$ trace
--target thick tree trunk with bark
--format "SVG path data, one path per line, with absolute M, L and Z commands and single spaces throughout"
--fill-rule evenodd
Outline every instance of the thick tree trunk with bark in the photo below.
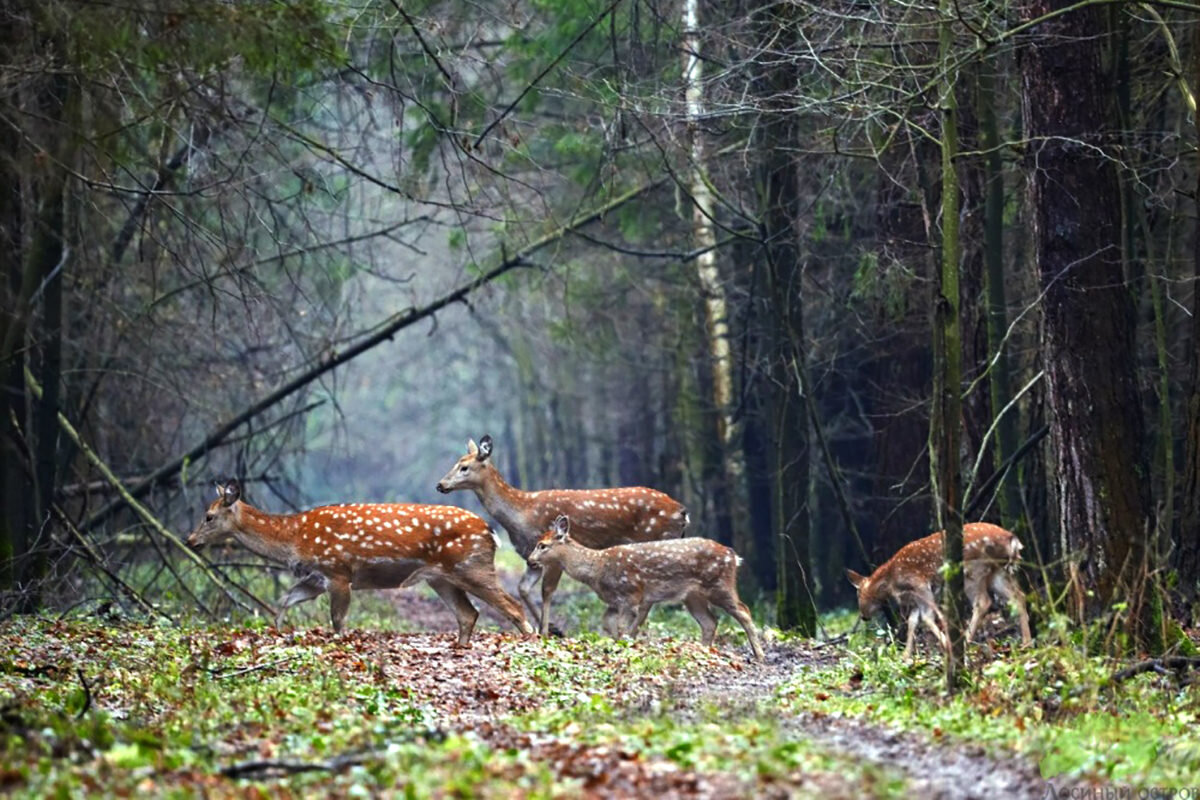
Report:
M 805 369 L 804 334 L 798 221 L 800 216 L 799 166 L 791 151 L 798 140 L 797 119 L 786 107 L 795 79 L 794 66 L 786 60 L 765 66 L 757 87 L 765 110 L 755 129 L 762 233 L 767 267 L 767 293 L 774 323 L 770 345 L 772 466 L 774 473 L 773 509 L 777 576 L 777 619 L 780 627 L 810 635 L 815 632 L 816 611 L 805 581 L 811 570 L 809 566 L 809 444 L 807 411 L 801 391 L 800 370 Z M 764 14 L 765 32 L 777 48 L 786 45 L 775 37 L 793 37 L 792 6 L 769 6 Z
M 1179 522 L 1176 533 L 1176 567 L 1179 573 L 1181 589 L 1193 599 L 1200 595 L 1200 169 L 1197 169 L 1195 193 L 1196 211 L 1196 224 L 1192 242 L 1193 272 L 1193 311 L 1189 353 L 1190 365 L 1190 387 L 1186 405 L 1186 437 L 1184 444 L 1183 482 L 1179 494 Z M 1200 27 L 1196 27 L 1193 34 L 1193 87 L 1200 87 Z M 1193 114 L 1196 139 L 1200 143 L 1200 115 Z
M 1109 125 L 1111 95 L 1102 70 L 1101 47 L 1106 30 L 1100 10 L 1085 7 L 1038 26 L 1040 42 L 1022 52 L 1025 121 L 1030 142 L 1027 153 L 1037 266 L 1043 291 L 1043 343 L 1049 411 L 1051 492 L 1064 547 L 1082 584 L 1077 611 L 1090 618 L 1119 600 L 1129 600 L 1133 632 L 1139 635 L 1148 539 L 1153 530 L 1143 421 L 1135 371 L 1134 308 L 1122 269 L 1119 184 L 1114 164 L 1097 150 Z M 1035 18 L 1068 4 L 1059 0 L 1035 0 L 1026 6 L 1026 18 Z

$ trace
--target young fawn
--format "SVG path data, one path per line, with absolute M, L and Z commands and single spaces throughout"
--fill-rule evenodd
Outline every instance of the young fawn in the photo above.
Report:
M 694 538 L 620 545 L 598 550 L 583 546 L 570 536 L 570 522 L 567 516 L 559 516 L 533 549 L 529 557 L 529 564 L 564 569 L 573 578 L 589 586 L 607 605 L 603 620 L 606 631 L 615 639 L 625 632 L 634 636 L 654 604 L 682 601 L 701 628 L 703 645 L 712 645 L 717 626 L 712 606 L 722 608 L 742 625 L 756 658 L 762 662 L 764 654 L 748 608 L 739 599 L 736 588 L 736 572 L 741 560 L 731 549 L 711 540 Z
M 533 618 L 540 620 L 540 631 L 543 636 L 549 632 L 550 600 L 561 578 L 561 569 L 551 564 L 539 569 L 529 562 L 529 556 L 538 540 L 558 515 L 569 515 L 574 523 L 574 537 L 582 546 L 600 549 L 622 544 L 681 537 L 689 521 L 686 508 L 664 493 L 642 487 L 611 488 L 607 489 L 523 491 L 508 485 L 491 460 L 492 438 L 485 435 L 477 447 L 473 440 L 468 442 L 468 451 L 436 485 L 441 493 L 472 489 L 488 513 L 505 528 L 516 550 L 530 565 L 519 585 L 519 591 Z M 539 612 L 532 597 L 532 588 L 542 576 L 542 605 Z
M 457 646 L 466 647 L 479 614 L 467 595 L 472 594 L 495 608 L 524 633 L 532 633 L 518 602 L 499 586 L 492 561 L 499 541 L 483 519 L 463 509 L 446 506 L 407 504 L 354 504 L 325 506 L 294 514 L 272 515 L 241 501 L 238 481 L 218 485 L 218 496 L 187 540 L 193 547 L 232 539 L 257 554 L 288 565 L 301 580 L 282 597 L 275 623 L 278 628 L 287 609 L 329 591 L 333 629 L 341 632 L 353 590 L 409 587 L 424 579 L 456 615 L 459 631 Z
M 949 646 L 944 620 L 933 595 L 934 586 L 941 582 L 943 532 L 937 532 L 906 545 L 868 577 L 846 569 L 848 577 L 857 590 L 861 618 L 867 620 L 877 615 L 888 598 L 893 598 L 907 615 L 907 634 L 904 658 L 911 658 L 917 626 L 924 623 L 945 651 Z M 1009 531 L 989 523 L 969 523 L 964 526 L 964 574 L 966 594 L 972 606 L 972 614 L 966 630 L 966 641 L 971 641 L 976 628 L 992 606 L 992 594 L 1016 607 L 1023 644 L 1030 644 L 1031 638 L 1025 599 L 1010 570 L 1017 563 L 1022 546 L 1018 538 Z

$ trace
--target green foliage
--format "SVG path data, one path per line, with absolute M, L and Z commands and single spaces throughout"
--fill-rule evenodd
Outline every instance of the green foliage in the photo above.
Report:
M 53 4 L 44 5 L 47 28 L 65 30 L 74 44 L 72 51 L 80 56 L 80 67 L 88 72 L 143 71 L 146 77 L 171 74 L 171 69 L 183 69 L 200 74 L 227 67 L 236 60 L 250 73 L 275 74 L 286 86 L 337 57 L 339 49 L 336 33 L 336 7 L 322 0 L 300 0 L 296 2 L 231 4 L 206 0 L 187 0 L 148 10 L 142 15 L 124 6 L 72 6 Z
M 879 254 L 872 250 L 864 250 L 860 255 L 858 264 L 855 271 L 849 298 L 852 304 L 881 309 L 891 321 L 902 319 L 906 312 L 908 294 L 913 277 L 899 263 L 888 266 L 881 264 Z

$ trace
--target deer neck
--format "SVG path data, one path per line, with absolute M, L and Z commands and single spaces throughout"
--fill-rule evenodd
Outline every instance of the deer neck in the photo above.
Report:
M 501 524 L 512 538 L 521 540 L 521 545 L 514 541 L 514 545 L 521 546 L 532 543 L 540 535 L 541 531 L 528 531 L 526 512 L 530 502 L 529 494 L 508 484 L 496 469 L 490 469 L 485 481 L 475 490 L 478 498 L 489 514 Z
M 604 567 L 605 560 L 601 551 L 591 549 L 572 541 L 561 552 L 560 565 L 574 579 L 589 586 L 594 586 L 598 580 Z
M 297 521 L 294 515 L 274 515 L 259 510 L 244 503 L 240 503 L 237 512 L 237 527 L 234 533 L 235 539 L 245 548 L 268 559 L 289 564 L 298 560 L 292 537 L 296 533 Z

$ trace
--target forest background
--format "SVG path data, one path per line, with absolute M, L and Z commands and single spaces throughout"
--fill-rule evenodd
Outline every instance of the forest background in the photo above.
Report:
M 276 511 L 338 501 L 438 501 L 433 484 L 474 438 L 491 433 L 503 474 L 522 488 L 651 485 L 688 505 L 695 533 L 730 543 L 747 559 L 742 588 L 781 627 L 812 633 L 817 610 L 853 600 L 842 569 L 874 567 L 905 542 L 957 520 L 990 519 L 1018 532 L 1049 603 L 1079 619 L 1098 620 L 1107 643 L 1163 649 L 1192 618 L 1200 570 L 1200 326 L 1194 325 L 1199 257 L 1196 86 L 1200 79 L 1200 7 L 1186 2 L 754 2 L 531 0 L 524 2 L 51 2 L 6 2 L 0 12 L 0 449 L 0 608 L 5 613 L 113 602 L 169 615 L 176 599 L 214 615 L 256 604 L 235 586 L 256 570 L 241 553 L 212 566 L 180 546 L 219 476 L 240 475 L 253 502 Z

